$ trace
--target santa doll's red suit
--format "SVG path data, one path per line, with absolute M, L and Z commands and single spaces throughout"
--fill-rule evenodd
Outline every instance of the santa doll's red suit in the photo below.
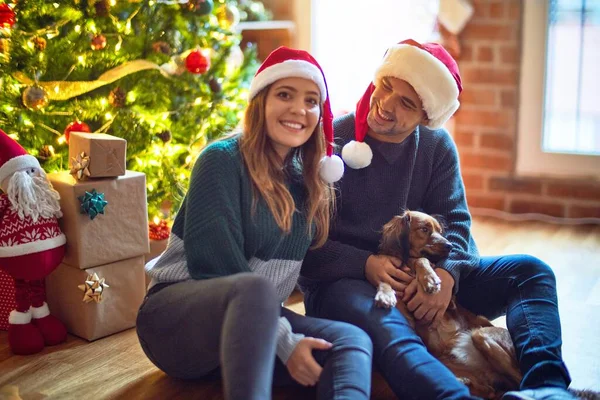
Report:
M 31 354 L 41 351 L 45 345 L 53 345 L 63 342 L 66 338 L 66 329 L 62 322 L 50 314 L 45 295 L 45 285 L 44 278 L 60 264 L 64 255 L 66 239 L 59 226 L 58 219 L 62 216 L 59 203 L 59 195 L 53 188 L 36 158 L 30 155 L 14 140 L 0 130 L 0 211 L 0 268 L 13 277 L 15 283 L 16 309 L 10 313 L 8 334 L 11 350 L 16 354 Z

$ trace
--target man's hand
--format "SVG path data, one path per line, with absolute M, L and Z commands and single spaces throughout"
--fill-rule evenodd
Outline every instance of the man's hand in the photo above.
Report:
M 286 366 L 292 378 L 302 385 L 305 386 L 314 386 L 318 381 L 323 368 L 317 363 L 312 354 L 312 350 L 328 350 L 331 348 L 332 344 L 322 339 L 318 339 L 310 337 L 305 337 L 298 343 L 288 359 Z
M 368 281 L 375 287 L 378 288 L 380 283 L 387 283 L 397 292 L 403 293 L 407 286 L 414 278 L 400 268 L 402 264 L 400 260 L 394 257 L 383 255 L 372 255 L 368 257 L 365 268 L 365 274 Z
M 439 268 L 434 268 L 441 280 L 441 291 L 435 294 L 430 294 L 426 293 L 416 280 L 412 281 L 405 290 L 402 300 L 406 304 L 409 311 L 412 312 L 415 319 L 421 323 L 430 324 L 435 327 L 440 323 L 452 297 L 452 293 L 454 284 L 454 278 L 446 271 Z

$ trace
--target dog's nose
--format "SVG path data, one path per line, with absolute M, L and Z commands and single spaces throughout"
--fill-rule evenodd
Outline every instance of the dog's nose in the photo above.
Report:
M 446 250 L 450 251 L 451 249 L 452 251 L 453 245 L 450 243 L 446 243 L 444 246 Z

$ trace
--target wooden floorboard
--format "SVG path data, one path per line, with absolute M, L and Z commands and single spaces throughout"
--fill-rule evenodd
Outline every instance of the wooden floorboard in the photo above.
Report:
M 190 399 L 223 400 L 219 382 L 187 382 L 171 379 L 155 368 L 144 355 L 138 343 L 135 330 L 131 329 L 91 343 L 71 335 L 63 345 L 47 348 L 42 352 L 32 356 L 16 356 L 11 354 L 8 348 L 6 332 L 0 332 L 0 399 L 11 399 L 16 392 L 24 400 L 51 399 Z M 557 276 L 561 318 L 563 329 L 563 355 L 572 375 L 574 388 L 600 390 L 600 226 L 563 226 L 534 222 L 509 222 L 486 218 L 475 218 L 473 232 L 482 254 L 489 255 L 524 253 L 535 255 L 551 265 Z M 288 389 L 274 389 L 274 398 L 280 400 L 297 400 L 314 398 L 314 390 Z M 381 377 L 376 375 L 373 381 L 372 399 L 385 400 L 395 398 Z M 304 312 L 300 294 L 293 294 L 288 306 L 298 312 Z M 500 318 L 496 323 L 504 324 Z

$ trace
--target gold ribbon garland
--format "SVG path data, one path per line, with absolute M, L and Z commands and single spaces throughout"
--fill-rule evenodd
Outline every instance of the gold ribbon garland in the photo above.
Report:
M 41 87 L 47 92 L 49 100 L 66 100 L 86 93 L 116 81 L 130 74 L 145 70 L 154 69 L 159 70 L 163 75 L 168 76 L 168 74 L 161 66 L 146 60 L 129 61 L 121 65 L 107 71 L 101 75 L 94 81 L 60 81 L 38 82 L 33 81 L 20 71 L 13 74 L 14 78 L 22 84 L 33 86 L 34 85 Z

